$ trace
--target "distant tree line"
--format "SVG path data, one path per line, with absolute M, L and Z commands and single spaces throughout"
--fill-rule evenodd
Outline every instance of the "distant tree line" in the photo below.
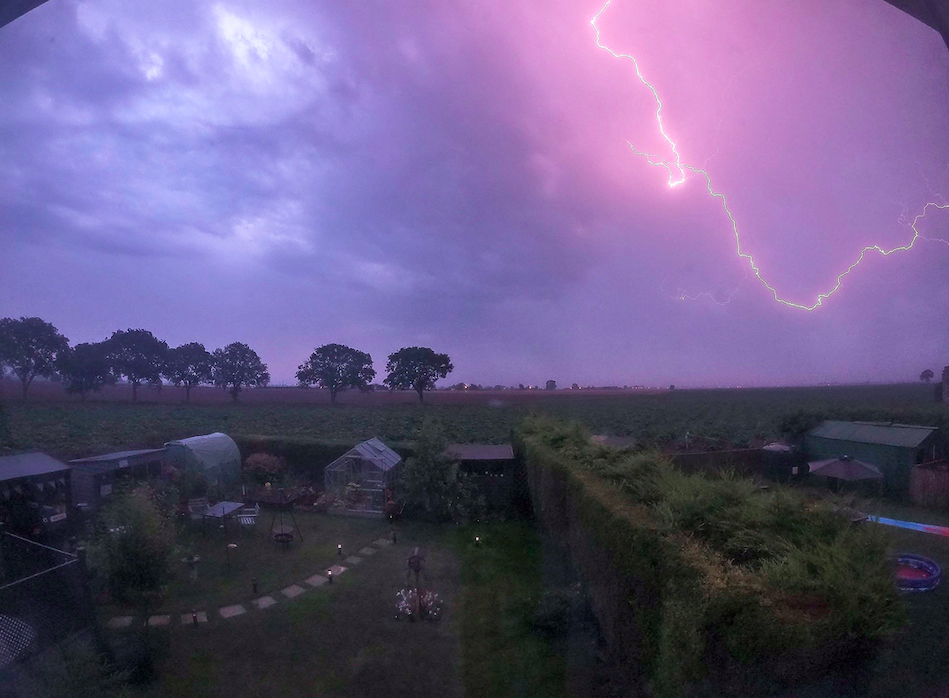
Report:
M 61 380 L 69 394 L 78 394 L 84 402 L 88 395 L 123 379 L 132 386 L 132 401 L 136 401 L 140 384 L 160 387 L 166 382 L 185 388 L 185 400 L 189 402 L 192 388 L 202 385 L 212 385 L 228 390 L 235 403 L 243 388 L 266 387 L 270 381 L 268 367 L 246 343 L 236 342 L 210 352 L 200 342 L 192 342 L 173 348 L 146 329 L 118 330 L 102 342 L 80 343 L 73 347 L 54 325 L 37 317 L 0 318 L 0 369 L 9 368 L 21 382 L 23 399 L 27 399 L 29 387 L 36 377 Z M 330 391 L 331 403 L 336 404 L 338 392 L 349 388 L 368 389 L 376 374 L 370 354 L 339 344 L 326 344 L 315 349 L 306 362 L 299 366 L 296 376 L 300 387 L 316 386 Z M 383 382 L 390 390 L 415 390 L 423 402 L 425 391 L 433 389 L 437 380 L 445 377 L 454 369 L 449 356 L 425 347 L 405 347 L 387 356 L 387 376 Z

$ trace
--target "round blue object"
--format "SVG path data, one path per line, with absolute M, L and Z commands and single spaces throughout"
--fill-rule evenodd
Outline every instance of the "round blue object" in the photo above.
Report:
M 928 558 L 911 554 L 900 554 L 897 559 L 897 566 L 896 581 L 898 588 L 902 591 L 922 592 L 934 589 L 938 586 L 941 580 L 941 569 L 938 563 Z M 901 568 L 906 571 L 901 575 Z

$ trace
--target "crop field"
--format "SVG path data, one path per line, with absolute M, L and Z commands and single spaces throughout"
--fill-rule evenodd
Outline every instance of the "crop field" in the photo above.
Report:
M 340 406 L 289 402 L 300 395 L 323 395 L 320 391 L 285 388 L 272 388 L 266 401 L 254 390 L 243 392 L 240 404 L 209 404 L 203 394 L 223 396 L 223 391 L 206 388 L 194 393 L 191 405 L 171 401 L 176 394 L 172 388 L 162 390 L 161 403 L 151 400 L 158 391 L 142 390 L 138 404 L 110 399 L 91 400 L 87 403 L 36 393 L 26 404 L 14 397 L 17 384 L 8 384 L 4 401 L 12 442 L 0 447 L 6 450 L 42 450 L 61 458 L 81 457 L 117 449 L 161 446 L 164 441 L 211 432 L 307 437 L 350 443 L 376 435 L 386 441 L 412 440 L 426 418 L 439 422 L 449 441 L 498 443 L 509 440 L 511 429 L 531 413 L 545 413 L 580 421 L 596 433 L 636 437 L 642 444 L 670 450 L 710 450 L 759 445 L 780 435 L 782 424 L 802 413 L 806 419 L 824 418 L 863 419 L 949 426 L 949 406 L 935 403 L 931 385 L 913 384 L 744 389 L 648 391 L 489 391 L 467 392 L 436 391 L 427 395 L 426 405 L 417 405 L 415 393 L 343 394 Z M 275 394 L 287 395 L 287 403 L 277 402 Z

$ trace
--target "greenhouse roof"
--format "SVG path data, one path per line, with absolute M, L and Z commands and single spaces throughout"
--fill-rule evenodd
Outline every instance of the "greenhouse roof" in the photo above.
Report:
M 381 470 L 387 471 L 396 465 L 401 461 L 401 457 L 394 451 L 387 446 L 379 439 L 374 437 L 357 445 L 338 460 L 359 456 L 377 463 Z

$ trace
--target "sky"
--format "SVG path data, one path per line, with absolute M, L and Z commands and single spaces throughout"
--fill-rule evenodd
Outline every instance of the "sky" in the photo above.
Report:
M 335 341 L 371 353 L 381 381 L 387 355 L 404 346 L 428 346 L 451 355 L 455 368 L 448 383 L 725 386 L 907 380 L 949 364 L 949 241 L 949 173 L 949 52 L 938 33 L 880 0 L 613 0 L 604 12 L 601 0 L 480 0 L 474 3 L 380 2 L 51 0 L 0 30 L 0 316 L 39 316 L 55 324 L 73 343 L 102 340 L 117 329 L 146 327 L 173 346 L 198 340 L 211 349 L 236 341 L 247 342 L 269 366 L 274 383 L 289 383 L 314 347 Z M 813 305 L 870 244 L 887 250 L 914 242 L 913 220 L 929 202 L 915 245 L 884 257 L 872 250 L 812 312 L 784 304 Z M 722 203 L 694 170 L 675 188 L 660 161 L 674 163 L 676 154 L 726 198 L 746 258 Z

